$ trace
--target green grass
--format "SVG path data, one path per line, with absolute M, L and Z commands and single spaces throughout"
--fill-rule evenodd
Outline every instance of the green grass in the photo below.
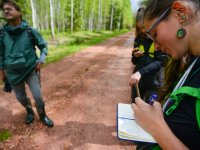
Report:
M 50 40 L 48 40 L 49 51 L 48 54 L 46 61 L 46 65 L 50 63 L 58 61 L 65 57 L 75 53 L 82 50 L 83 49 L 93 45 L 95 45 L 98 43 L 100 43 L 112 37 L 114 37 L 122 34 L 128 32 L 128 30 L 123 30 L 121 31 L 117 31 L 113 32 L 109 31 L 93 32 L 86 32 L 86 31 L 74 33 L 72 34 L 65 34 L 67 33 L 56 35 L 57 36 L 53 39 L 49 39 L 49 37 L 45 37 Z
M 3 142 L 7 140 L 11 137 L 11 133 L 7 130 L 3 130 L 5 131 L 1 131 L 0 134 L 0 141 Z

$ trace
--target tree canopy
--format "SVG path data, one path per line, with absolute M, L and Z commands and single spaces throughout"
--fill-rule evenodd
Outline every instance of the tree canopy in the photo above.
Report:
M 42 31 L 52 31 L 52 27 L 55 33 L 60 32 L 87 30 L 91 31 L 110 30 L 119 30 L 125 28 L 132 28 L 133 20 L 133 14 L 131 10 L 130 0 L 15 0 L 20 5 L 22 9 L 23 17 L 25 19 L 32 25 L 36 28 Z

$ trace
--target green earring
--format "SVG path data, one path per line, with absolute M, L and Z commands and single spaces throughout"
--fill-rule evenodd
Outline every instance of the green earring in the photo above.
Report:
M 185 19 L 186 19 L 186 16 L 183 16 L 180 18 Z
M 184 38 L 186 34 L 186 30 L 184 28 L 180 28 L 177 32 L 177 37 L 180 39 Z

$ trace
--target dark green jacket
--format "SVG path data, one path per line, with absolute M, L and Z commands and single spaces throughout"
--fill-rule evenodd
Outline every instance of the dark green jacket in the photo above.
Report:
M 37 64 L 38 58 L 36 54 L 35 47 L 30 37 L 30 35 L 26 29 L 27 29 L 28 25 L 26 21 L 22 21 L 22 23 L 18 26 L 12 27 L 14 26 L 9 26 L 8 24 L 3 27 L 4 32 L 0 39 L 0 70 L 5 70 L 8 81 L 11 85 L 15 85 L 25 80 L 32 72 Z M 41 50 L 41 54 L 43 53 L 47 54 L 48 48 L 47 50 L 47 45 L 45 41 L 36 29 L 32 29 L 33 35 L 34 35 L 35 43 L 40 50 Z

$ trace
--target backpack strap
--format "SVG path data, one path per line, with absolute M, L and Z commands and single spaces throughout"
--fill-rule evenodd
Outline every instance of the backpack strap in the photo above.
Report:
M 183 97 L 187 95 L 188 96 L 190 96 L 196 98 L 200 100 L 200 88 L 196 88 L 190 87 L 184 86 L 186 87 L 182 87 L 178 89 L 171 93 L 173 94 L 170 95 L 170 99 L 174 100 L 175 101 L 173 105 L 165 112 L 167 115 L 171 114 L 177 107 L 180 103 L 182 101 Z
M 196 116 L 199 129 L 200 129 L 200 88 L 184 87 L 182 87 L 173 92 L 170 96 L 171 99 L 175 101 L 175 102 L 165 113 L 168 115 L 172 113 L 177 107 L 180 103 L 185 95 L 190 96 L 196 98 Z
M 200 99 L 199 97 L 196 101 L 196 113 L 197 121 L 199 129 L 200 129 Z
M 5 30 L 2 28 L 0 30 L 0 37 L 3 37 L 4 35 Z
M 33 32 L 32 28 L 29 26 L 27 26 L 26 29 L 27 32 L 31 41 L 34 46 L 36 46 L 36 40 L 34 35 Z

